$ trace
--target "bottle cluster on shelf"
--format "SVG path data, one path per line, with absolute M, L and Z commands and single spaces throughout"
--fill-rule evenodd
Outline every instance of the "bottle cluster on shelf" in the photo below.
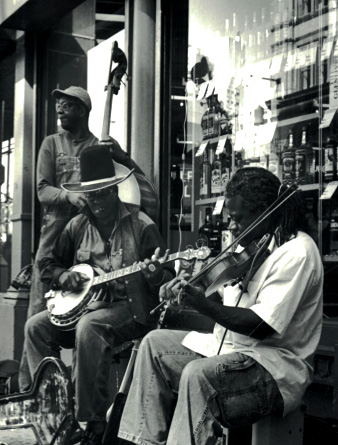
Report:
M 222 102 L 218 101 L 218 94 L 212 94 L 206 99 L 207 103 L 207 108 L 203 115 L 201 120 L 202 136 L 203 140 L 214 138 L 232 133 L 232 126 L 231 121 L 227 112 L 224 108 Z
M 233 239 L 229 226 L 228 218 L 225 215 L 225 220 L 223 214 L 213 215 L 213 209 L 210 207 L 206 207 L 205 212 L 205 217 L 204 222 L 199 229 L 198 236 L 198 244 L 202 246 L 208 246 L 211 251 L 211 256 L 216 256 L 223 251 L 232 243 Z
M 296 182 L 300 185 L 318 183 L 319 179 L 319 174 L 324 182 L 329 182 L 337 179 L 338 148 L 336 138 L 330 135 L 324 143 L 322 150 L 314 149 L 308 140 L 306 129 L 303 127 L 301 143 L 297 146 L 294 143 L 294 139 L 292 130 L 289 131 L 288 142 L 282 153 L 282 180 L 288 182 Z
M 199 179 L 200 188 L 199 193 L 200 199 L 204 199 L 223 195 L 227 184 L 233 171 L 231 170 L 236 170 L 242 166 L 242 156 L 241 152 L 233 152 L 232 145 L 230 138 L 227 138 L 224 148 L 220 151 L 216 148 L 216 143 L 208 145 L 203 154 L 203 159 L 200 164 Z

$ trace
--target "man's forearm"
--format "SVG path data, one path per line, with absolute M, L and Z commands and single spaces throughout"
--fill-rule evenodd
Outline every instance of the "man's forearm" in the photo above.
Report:
M 240 334 L 260 339 L 264 338 L 274 332 L 272 328 L 265 323 L 255 312 L 248 308 L 225 306 L 217 302 L 205 298 L 204 302 L 199 301 L 198 306 L 193 306 L 197 311 L 211 319 L 227 329 Z

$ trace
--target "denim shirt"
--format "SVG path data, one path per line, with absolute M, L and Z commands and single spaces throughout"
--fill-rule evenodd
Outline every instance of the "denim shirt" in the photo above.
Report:
M 58 238 L 51 253 L 40 262 L 42 280 L 53 287 L 57 287 L 60 274 L 75 264 L 86 263 L 105 272 L 129 266 L 138 261 L 142 261 L 146 258 L 151 258 L 156 248 L 160 247 L 162 256 L 164 255 L 166 247 L 156 225 L 145 213 L 134 210 L 130 212 L 124 203 L 119 202 L 119 216 L 110 238 L 110 253 L 106 248 L 105 243 L 95 225 L 95 221 L 88 215 L 82 213 L 73 218 L 66 226 L 62 233 Z M 114 286 L 109 288 L 112 294 L 112 300 L 126 298 L 132 311 L 134 320 L 142 324 L 153 325 L 156 320 L 150 315 L 150 311 L 159 304 L 158 293 L 158 288 L 147 282 L 142 273 L 140 272 L 119 279 L 114 293 Z M 174 268 L 165 265 L 166 275 L 168 279 L 175 276 Z

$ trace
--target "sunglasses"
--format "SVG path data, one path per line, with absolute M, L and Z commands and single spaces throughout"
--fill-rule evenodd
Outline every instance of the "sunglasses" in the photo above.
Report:
M 111 188 L 106 188 L 101 190 L 89 192 L 85 192 L 84 194 L 86 198 L 87 199 L 91 201 L 96 200 L 101 198 L 105 198 L 111 195 L 116 192 L 117 192 L 117 187 L 109 187 Z
M 59 103 L 56 103 L 56 111 L 59 112 L 60 110 L 64 111 L 68 111 L 71 107 L 78 104 L 74 102 L 63 102 Z

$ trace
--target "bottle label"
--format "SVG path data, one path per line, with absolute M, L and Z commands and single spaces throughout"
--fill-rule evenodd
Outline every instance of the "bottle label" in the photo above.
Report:
M 294 179 L 295 175 L 295 157 L 293 152 L 291 151 L 287 151 L 283 153 L 283 179 Z
M 334 153 L 333 149 L 325 149 L 324 152 L 324 163 L 323 168 L 324 176 L 325 180 L 329 180 L 333 179 L 334 171 Z
M 207 196 L 208 189 L 208 185 L 206 181 L 206 176 L 207 175 L 203 174 L 200 179 L 200 195 L 203 196 Z
M 306 160 L 306 155 L 305 150 L 298 150 L 296 151 L 295 160 L 295 174 L 296 180 L 300 183 L 305 183 L 306 171 L 305 173 L 306 164 L 305 166 Z
M 205 139 L 208 135 L 208 115 L 206 114 L 204 114 L 202 118 L 201 124 L 203 139 Z
M 213 169 L 211 175 L 211 193 L 214 194 L 220 194 L 222 191 L 222 182 L 221 169 L 218 167 L 217 167 Z
M 221 191 L 223 192 L 225 189 L 230 179 L 230 169 L 228 168 L 224 168 L 226 169 L 223 169 L 221 177 Z
M 209 137 L 213 137 L 214 135 L 214 114 L 212 113 L 213 114 L 209 114 L 208 132 Z

